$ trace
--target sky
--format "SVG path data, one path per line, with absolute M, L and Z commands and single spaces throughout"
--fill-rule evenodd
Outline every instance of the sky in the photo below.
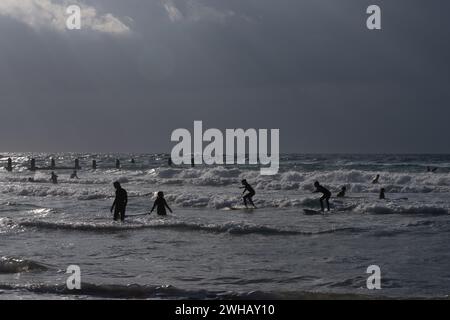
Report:
M 170 142 L 170 135 L 177 128 L 193 129 L 193 120 L 202 120 L 204 128 L 233 128 L 280 129 L 280 153 L 450 153 L 450 117 L 450 21 L 447 16 L 450 2 L 442 0 L 423 1 L 411 0 L 381 1 L 375 0 L 149 0 L 0 0 L 0 151 L 63 152 L 169 152 L 176 143 Z M 82 30 L 67 30 L 65 9 L 72 4 L 81 6 Z M 366 29 L 367 7 L 373 4 L 380 5 L 382 30 Z

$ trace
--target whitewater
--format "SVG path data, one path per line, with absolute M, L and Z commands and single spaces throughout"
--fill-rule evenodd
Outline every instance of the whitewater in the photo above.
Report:
M 450 155 L 281 155 L 279 174 L 272 176 L 260 176 L 260 167 L 247 165 L 199 166 L 169 166 L 167 154 L 105 154 L 83 153 L 40 154 L 2 152 L 0 159 L 0 299 L 255 299 L 417 298 L 446 298 L 450 290 Z M 109 210 L 114 198 L 113 181 L 119 181 L 128 192 L 129 200 L 126 223 L 113 222 Z M 77 158 L 82 168 L 78 172 L 79 179 L 70 179 L 71 169 L 55 170 L 59 177 L 57 186 L 49 182 L 49 170 L 28 171 L 30 157 L 36 158 L 37 167 L 49 167 L 51 157 L 55 158 L 57 167 L 71 167 Z M 331 212 L 312 216 L 302 214 L 304 209 L 320 209 L 317 194 L 312 193 L 316 180 L 332 191 Z M 164 191 L 166 200 L 175 212 L 165 217 L 144 214 L 150 211 L 157 191 Z M 245 178 L 256 190 L 255 203 L 259 209 L 243 210 L 240 183 Z M 82 290 L 70 291 L 65 287 L 68 265 L 79 265 L 82 273 Z M 367 290 L 367 269 L 372 264 L 381 268 L 381 290 Z M 347 187 L 347 196 L 343 199 L 334 197 L 343 185 Z M 9 156 L 13 162 L 13 172 L 3 169 Z M 385 188 L 387 200 L 378 200 L 379 188 Z M 379 184 L 370 183 L 377 174 L 381 174 Z M 121 169 L 115 169 L 115 159 L 121 159 Z M 97 170 L 90 169 L 92 159 L 97 161 Z M 429 172 L 427 167 L 437 168 L 436 172 Z

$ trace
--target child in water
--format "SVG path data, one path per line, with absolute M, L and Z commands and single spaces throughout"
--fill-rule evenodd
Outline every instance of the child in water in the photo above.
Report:
M 255 208 L 256 208 L 255 204 L 253 202 L 252 198 L 255 194 L 255 191 L 245 179 L 244 178 L 241 182 L 243 186 L 244 187 L 239 187 L 244 189 L 243 194 L 247 191 L 249 192 L 243 197 L 245 207 L 247 208 L 247 201 Z
M 150 213 L 152 213 L 154 210 L 156 206 L 157 208 L 157 214 L 162 216 L 166 215 L 166 207 L 172 214 L 172 211 L 170 207 L 168 205 L 164 197 L 164 195 L 162 191 L 161 191 L 157 193 L 157 198 L 154 203 L 153 208 L 152 208 Z

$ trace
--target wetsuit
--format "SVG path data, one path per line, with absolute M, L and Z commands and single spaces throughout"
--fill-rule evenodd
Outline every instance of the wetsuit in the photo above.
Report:
M 120 218 L 121 221 L 124 221 L 127 202 L 127 193 L 125 189 L 121 188 L 120 188 L 116 190 L 116 196 L 113 204 L 114 208 L 114 221 L 116 221 Z
M 163 198 L 158 197 L 155 201 L 154 204 L 152 211 L 156 206 L 157 210 L 157 214 L 162 216 L 167 215 L 166 211 L 166 207 L 170 209 L 168 205 L 167 204 L 166 200 Z
M 329 200 L 331 196 L 331 192 L 323 186 L 320 185 L 316 187 L 316 191 L 315 192 L 321 193 L 323 194 L 321 198 L 320 197 L 320 202 L 322 211 L 324 210 L 323 201 L 324 199 L 326 202 L 328 211 L 330 210 L 329 207 Z
M 252 200 L 252 198 L 255 194 L 255 192 L 253 188 L 248 184 L 246 184 L 245 187 L 244 192 L 247 191 L 249 192 L 243 197 L 243 198 L 245 206 L 247 206 L 247 200 L 249 201 L 251 205 L 255 206 Z

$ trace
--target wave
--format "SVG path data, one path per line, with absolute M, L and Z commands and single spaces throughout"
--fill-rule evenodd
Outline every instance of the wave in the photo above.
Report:
M 45 265 L 29 260 L 7 257 L 0 257 L 0 274 L 6 274 L 26 272 L 39 271 L 44 271 L 49 269 Z
M 15 232 L 19 232 L 23 231 L 23 227 L 14 223 L 13 222 L 11 219 L 2 217 L 4 218 L 0 218 L 0 234 L 5 233 L 12 232 L 17 231 Z
M 0 290 L 21 291 L 25 291 L 40 294 L 50 294 L 64 297 L 77 296 L 77 297 L 115 299 L 168 299 L 223 300 L 345 300 L 352 299 L 357 300 L 374 299 L 378 296 L 372 296 L 357 294 L 318 292 L 275 292 L 253 291 L 244 292 L 224 291 L 196 290 L 187 290 L 168 285 L 158 286 L 130 284 L 131 285 L 103 284 L 100 285 L 88 283 L 81 283 L 81 290 L 70 290 L 64 285 L 55 285 L 40 283 L 36 284 L 0 284 Z
M 400 205 L 395 203 L 391 203 L 376 203 L 366 204 L 368 203 L 357 205 L 354 211 L 363 213 L 378 214 L 417 214 L 440 215 L 446 215 L 450 214 L 449 209 L 444 207 L 438 206 L 419 204 L 414 204 Z
M 387 173 L 356 170 L 313 171 L 311 172 L 291 170 L 286 171 L 274 176 L 261 176 L 258 172 L 241 170 L 236 168 L 216 167 L 211 168 L 187 169 L 158 168 L 148 173 L 151 182 L 164 184 L 171 183 L 187 184 L 209 186 L 224 186 L 238 183 L 240 179 L 244 178 L 251 179 L 259 189 L 278 190 L 312 190 L 314 181 L 322 181 L 339 191 L 340 186 L 347 184 L 349 192 L 378 192 L 379 186 L 370 184 L 376 174 L 380 173 L 381 177 L 380 182 L 391 192 L 415 192 L 419 193 L 436 192 L 446 192 L 450 186 L 450 173 L 435 174 L 427 173 L 395 173 L 391 172 Z
M 107 222 L 103 223 L 83 222 L 68 222 L 60 221 L 54 222 L 34 220 L 32 221 L 23 221 L 19 223 L 20 226 L 25 227 L 41 229 L 60 230 L 92 231 L 95 232 L 114 232 L 127 230 L 144 229 L 167 229 L 179 231 L 192 232 L 198 231 L 203 232 L 238 235 L 246 235 L 253 234 L 269 236 L 286 236 L 303 235 L 307 236 L 341 232 L 352 233 L 359 233 L 365 230 L 358 228 L 333 228 L 314 231 L 302 231 L 289 228 L 278 228 L 255 224 L 251 224 L 240 222 L 230 222 L 222 224 L 208 224 L 178 221 L 167 221 L 159 220 L 147 222 L 129 221 L 125 223 Z

